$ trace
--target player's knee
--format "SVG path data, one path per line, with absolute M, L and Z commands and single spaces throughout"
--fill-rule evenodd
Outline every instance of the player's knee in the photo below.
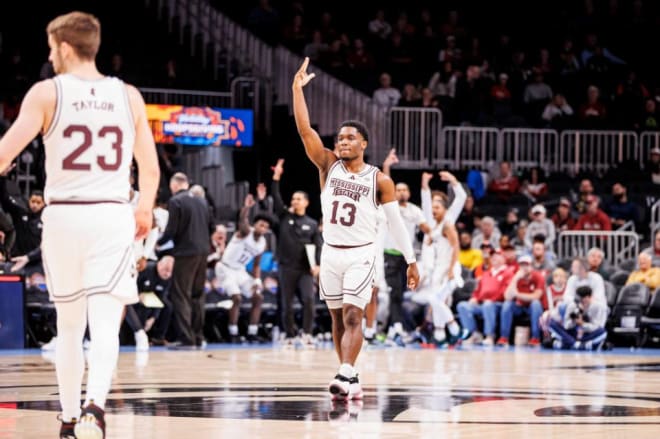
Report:
M 242 301 L 242 296 L 239 294 L 235 294 L 233 295 L 232 296 L 232 300 L 233 304 L 238 305 L 240 305 Z
M 343 322 L 345 327 L 353 328 L 361 325 L 362 317 L 363 312 L 356 307 L 352 306 L 345 309 L 343 315 Z

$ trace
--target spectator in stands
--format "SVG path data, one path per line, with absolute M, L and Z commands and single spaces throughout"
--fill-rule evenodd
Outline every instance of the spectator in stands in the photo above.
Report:
M 375 67 L 375 60 L 371 53 L 368 52 L 362 39 L 356 38 L 353 43 L 353 48 L 349 52 L 347 60 L 347 64 L 353 73 L 355 80 L 359 83 L 356 85 L 361 86 L 366 85 L 366 81 Z
M 23 256 L 39 249 L 41 242 L 42 223 L 41 216 L 45 205 L 43 193 L 36 190 L 31 193 L 27 203 L 23 200 L 11 195 L 7 186 L 7 175 L 16 165 L 12 165 L 0 174 L 0 205 L 4 211 L 11 217 L 15 234 L 15 241 L 13 249 L 9 249 L 11 254 Z
M 382 107 L 389 108 L 398 105 L 401 95 L 398 89 L 392 87 L 391 80 L 391 76 L 387 73 L 382 73 L 380 77 L 380 88 L 374 91 L 373 99 L 376 104 Z
M 523 101 L 525 103 L 530 116 L 530 122 L 536 126 L 546 104 L 553 98 L 553 93 L 551 88 L 548 84 L 544 82 L 544 77 L 542 73 L 538 71 L 536 71 L 533 78 L 533 81 L 525 87 Z
M 436 71 L 431 77 L 427 86 L 438 100 L 443 113 L 443 118 L 450 120 L 453 120 L 453 106 L 456 93 L 456 87 L 458 79 L 460 73 L 454 70 L 453 64 L 448 61 L 443 63 L 440 71 Z
M 488 271 L 491 267 L 490 262 L 491 257 L 495 250 L 490 243 L 483 243 L 481 246 L 482 264 L 476 267 L 473 272 L 474 279 L 480 279 L 484 272 Z
M 639 217 L 640 207 L 628 199 L 626 186 L 622 182 L 617 182 L 612 187 L 612 199 L 605 207 L 605 212 L 609 215 L 612 225 L 615 230 L 619 228 L 630 221 L 635 225 L 639 225 Z
M 443 63 L 448 62 L 457 63 L 461 61 L 462 57 L 461 49 L 457 47 L 456 41 L 456 37 L 453 35 L 447 35 L 446 40 L 445 47 L 439 51 L 438 56 L 438 62 Z
M 657 185 L 660 185 L 660 148 L 656 147 L 651 149 L 649 156 L 649 159 L 646 164 L 645 167 L 646 172 L 648 172 L 650 176 L 649 181 Z
M 525 242 L 526 247 L 531 248 L 533 239 L 538 235 L 543 235 L 545 238 L 545 246 L 552 249 L 555 241 L 555 227 L 552 221 L 546 217 L 546 210 L 544 206 L 540 204 L 538 204 L 532 207 L 531 212 L 532 221 L 529 224 L 526 231 Z
M 301 53 L 304 49 L 306 45 L 307 33 L 304 23 L 304 18 L 302 13 L 295 13 L 292 18 L 291 22 L 282 30 L 283 37 L 282 38 L 285 45 L 297 53 Z
M 614 103 L 618 121 L 620 127 L 627 129 L 632 127 L 639 128 L 639 122 L 643 119 L 638 119 L 640 115 L 640 111 L 643 107 L 645 101 L 650 95 L 649 91 L 638 78 L 635 71 L 630 70 L 624 80 L 616 86 Z M 651 100 L 653 109 L 652 113 L 655 113 L 655 101 Z
M 138 275 L 138 291 L 141 293 L 154 293 L 163 304 L 163 308 L 152 308 L 140 305 L 142 304 L 135 305 L 136 311 L 143 325 L 144 332 L 150 332 L 150 341 L 152 345 L 157 346 L 167 345 L 165 338 L 170 325 L 171 318 L 173 310 L 172 305 L 169 299 L 170 279 L 172 275 L 174 263 L 174 258 L 170 256 L 164 256 L 156 263 L 151 261 L 147 266 L 147 268 Z M 141 333 L 138 337 L 136 334 L 136 345 L 139 340 L 142 345 L 146 339 L 146 334 Z
M 509 284 L 513 275 L 506 267 L 503 255 L 499 252 L 494 252 L 491 257 L 491 268 L 483 273 L 478 285 L 469 301 L 460 302 L 457 306 L 458 313 L 462 327 L 468 330 L 471 335 L 464 343 L 469 344 L 478 343 L 483 339 L 481 334 L 477 331 L 475 316 L 483 316 L 484 322 L 484 333 L 486 337 L 483 341 L 483 346 L 493 346 L 495 341 L 497 317 L 500 313 L 505 291 Z
M 320 62 L 324 69 L 335 76 L 339 76 L 345 74 L 346 62 L 347 56 L 345 48 L 341 40 L 339 39 L 334 39 L 330 44 L 328 50 L 324 52 Z
M 481 78 L 481 68 L 475 65 L 471 65 L 467 68 L 465 77 L 459 78 L 456 85 L 456 94 L 455 103 L 458 116 L 462 122 L 477 125 L 482 124 L 485 120 L 485 101 L 488 95 L 489 89 L 489 84 L 485 80 Z
M 607 110 L 604 104 L 600 100 L 600 89 L 594 85 L 589 85 L 587 92 L 587 101 L 580 107 L 579 114 L 582 124 L 584 128 L 604 128 L 604 123 L 607 117 Z
M 605 280 L 609 280 L 610 275 L 610 271 L 608 269 L 608 262 L 604 259 L 605 254 L 601 249 L 597 247 L 592 247 L 587 253 L 587 259 L 589 267 L 589 271 L 597 273 Z
M 651 246 L 643 250 L 643 253 L 649 254 L 652 258 L 652 265 L 660 268 L 660 230 L 657 230 L 654 236 L 654 240 Z
M 277 38 L 279 34 L 279 12 L 271 6 L 269 0 L 259 0 L 258 6 L 251 10 L 247 19 L 250 30 L 257 36 L 269 43 L 269 44 L 274 45 L 278 42 Z
M 611 222 L 606 213 L 599 208 L 600 198 L 594 195 L 591 195 L 586 198 L 586 211 L 578 219 L 575 230 L 583 230 L 587 231 L 596 230 L 611 231 L 612 227 Z
M 521 192 L 526 196 L 534 203 L 538 202 L 538 200 L 546 198 L 549 189 L 548 184 L 544 181 L 543 172 L 538 166 L 530 170 L 529 175 L 523 182 Z
M 551 101 L 545 106 L 541 117 L 545 123 L 546 126 L 552 128 L 560 130 L 570 126 L 570 121 L 574 113 L 573 108 L 568 103 L 564 95 L 558 93 L 553 96 Z
M 576 200 L 576 209 L 578 213 L 582 214 L 586 211 L 587 205 L 586 201 L 590 196 L 594 194 L 594 187 L 590 179 L 583 179 L 580 183 L 579 189 L 579 193 Z
M 395 31 L 390 38 L 390 44 L 387 50 L 387 63 L 394 76 L 404 81 L 412 79 L 414 75 L 411 68 L 414 60 L 414 53 L 411 46 L 410 36 L 405 38 L 400 32 Z
M 462 266 L 471 271 L 475 270 L 479 266 L 483 264 L 483 258 L 481 249 L 472 248 L 472 235 L 466 231 L 461 231 L 459 238 L 459 245 L 460 247 L 458 259 Z
M 589 264 L 587 260 L 583 258 L 577 258 L 572 261 L 571 270 L 572 275 L 568 278 L 566 289 L 563 298 L 563 304 L 567 305 L 574 302 L 576 298 L 576 289 L 582 286 L 588 286 L 591 288 L 593 295 L 592 303 L 602 308 L 607 312 L 607 301 L 605 293 L 605 288 L 603 278 L 597 273 L 589 271 Z
M 552 277 L 551 284 L 547 286 L 546 293 L 541 299 L 544 310 L 554 311 L 563 300 L 563 296 L 567 285 L 567 272 L 561 268 L 555 268 L 552 272 Z
M 569 199 L 565 197 L 561 197 L 556 211 L 553 215 L 551 219 L 555 226 L 558 233 L 562 231 L 574 229 L 576 222 L 571 212 L 571 203 Z
M 499 241 L 501 233 L 497 227 L 494 218 L 487 216 L 482 218 L 480 228 L 474 232 L 473 237 L 472 244 L 474 248 L 481 248 L 481 245 L 486 242 L 490 243 L 494 249 L 499 248 Z
M 398 103 L 398 106 L 403 107 L 418 107 L 421 102 L 419 94 L 417 88 L 412 83 L 408 83 L 404 85 L 402 95 Z
M 525 314 L 530 316 L 531 330 L 531 337 L 529 341 L 529 346 L 540 346 L 540 335 L 539 319 L 544 311 L 540 300 L 545 288 L 545 278 L 541 273 L 534 271 L 531 264 L 532 258 L 528 255 L 523 255 L 518 258 L 519 267 L 506 290 L 500 316 L 500 337 L 497 342 L 498 346 L 508 347 L 514 316 Z
M 322 40 L 322 36 L 320 30 L 314 30 L 311 42 L 305 45 L 303 49 L 303 54 L 305 57 L 309 57 L 312 63 L 317 63 L 321 61 L 322 57 L 328 50 L 328 45 Z
M 548 251 L 544 242 L 540 240 L 538 241 L 534 241 L 532 245 L 531 258 L 532 256 L 532 268 L 536 271 L 541 272 L 545 278 L 551 273 L 555 266 L 554 258 L 551 257 L 552 252 Z
M 458 219 L 457 218 L 456 226 L 459 231 L 466 231 L 470 233 L 474 232 L 475 226 L 474 221 L 475 217 L 476 209 L 474 205 L 474 198 L 472 195 L 468 195 L 463 209 Z
M 502 236 L 507 236 L 512 239 L 515 234 L 519 222 L 518 213 L 518 208 L 513 207 L 508 210 L 505 218 L 500 222 L 499 227 Z
M 207 257 L 207 264 L 209 269 L 214 270 L 216 264 L 221 260 L 225 250 L 227 242 L 227 231 L 226 227 L 222 224 L 217 224 L 214 231 L 211 236 L 211 247 L 209 255 Z
M 501 200 L 506 201 L 513 195 L 518 193 L 520 189 L 520 184 L 518 178 L 513 174 L 510 163 L 507 161 L 500 162 L 499 176 L 491 181 L 488 187 L 488 191 L 496 195 Z
M 644 131 L 656 131 L 660 130 L 660 119 L 657 112 L 657 105 L 655 100 L 651 98 L 645 100 L 644 106 L 644 110 L 638 121 L 634 127 L 639 130 Z
M 498 75 L 498 82 L 491 87 L 490 96 L 493 106 L 493 115 L 497 124 L 500 125 L 506 125 L 513 114 L 512 95 L 508 85 L 509 75 L 503 72 Z
M 607 48 L 604 48 L 599 45 L 597 35 L 593 33 L 586 34 L 585 42 L 585 46 L 581 54 L 581 61 L 582 65 L 586 66 L 589 60 L 600 51 L 605 58 L 612 64 L 626 64 L 626 62 L 612 54 Z
M 368 30 L 371 35 L 381 40 L 386 41 L 389 37 L 392 31 L 392 27 L 386 20 L 385 13 L 383 9 L 379 9 L 376 13 L 375 18 L 369 22 L 368 26 Z
M 653 267 L 652 264 L 653 258 L 647 253 L 643 252 L 638 255 L 638 269 L 630 273 L 626 285 L 634 283 L 641 283 L 647 286 L 652 293 L 658 288 L 660 287 L 660 267 Z
M 439 108 L 439 101 L 433 95 L 429 88 L 423 88 L 421 91 L 421 98 L 418 105 L 422 108 Z
M 558 349 L 593 350 L 601 350 L 607 337 L 605 326 L 607 319 L 607 308 L 602 307 L 594 298 L 592 289 L 588 284 L 577 288 L 574 301 L 568 302 L 562 323 L 553 319 L 550 323 L 550 330 L 554 337 L 553 348 Z
M 514 238 L 511 240 L 511 244 L 515 247 L 517 253 L 521 254 L 527 253 L 532 249 L 526 246 L 525 239 L 529 222 L 524 219 L 520 221 L 516 230 Z

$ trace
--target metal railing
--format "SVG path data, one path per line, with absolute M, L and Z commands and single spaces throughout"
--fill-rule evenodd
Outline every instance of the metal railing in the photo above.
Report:
M 389 144 L 396 145 L 399 162 L 399 166 L 407 168 L 424 167 L 429 163 L 430 159 L 437 149 L 441 148 L 442 124 L 442 112 L 437 109 L 396 107 L 390 110 Z
M 596 247 L 603 250 L 606 260 L 616 267 L 623 261 L 636 258 L 639 253 L 639 237 L 637 233 L 629 231 L 565 231 L 560 233 L 557 239 L 558 243 L 558 257 L 561 259 L 572 258 L 580 256 L 585 256 L 589 249 Z
M 650 151 L 655 148 L 660 148 L 660 131 L 656 131 L 650 132 L 642 132 L 639 138 L 640 162 L 640 167 L 644 167 L 650 155 Z
M 151 104 L 194 106 L 202 106 L 228 108 L 233 106 L 232 92 L 217 92 L 193 90 L 185 90 L 154 88 L 139 88 L 142 94 L 146 103 Z
M 560 146 L 558 131 L 547 129 L 506 128 L 501 130 L 500 135 L 500 149 L 497 161 L 508 161 L 512 163 L 514 169 L 521 170 L 530 169 L 538 167 L 547 172 L 554 171 L 557 165 L 555 158 Z
M 638 146 L 638 138 L 636 132 L 626 131 L 592 131 L 568 130 L 561 133 L 561 140 L 558 160 L 559 170 L 575 175 L 581 172 L 586 171 L 603 174 L 614 164 L 630 160 L 640 160 L 640 152 Z
M 496 128 L 476 127 L 445 127 L 442 131 L 442 143 L 440 148 L 436 149 L 437 153 L 432 159 L 433 165 L 440 167 L 448 167 L 452 169 L 461 169 L 476 168 L 485 169 L 493 162 L 497 160 L 498 152 L 500 131 Z

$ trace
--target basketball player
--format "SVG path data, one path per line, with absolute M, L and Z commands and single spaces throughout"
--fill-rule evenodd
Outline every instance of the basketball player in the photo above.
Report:
M 144 101 L 136 89 L 115 78 L 103 76 L 96 68 L 95 58 L 100 42 L 100 23 L 94 16 L 79 11 L 56 17 L 47 27 L 50 56 L 57 77 L 36 83 L 26 94 L 16 121 L 0 141 L 0 168 L 5 169 L 27 144 L 40 133 L 44 136 L 46 163 L 45 210 L 43 214 L 43 257 L 49 292 L 57 310 L 57 331 L 56 366 L 62 415 L 60 438 L 101 439 L 105 437 L 104 407 L 117 361 L 119 344 L 118 335 L 124 305 L 137 302 L 136 272 L 132 249 L 133 240 L 145 238 L 151 228 L 152 210 L 159 178 L 159 171 L 154 142 L 147 121 Z M 81 385 L 85 365 L 82 341 L 88 321 L 91 335 L 86 401 L 80 409 Z M 133 156 L 137 161 L 139 172 L 140 201 L 134 210 L 129 203 L 129 172 Z
M 266 249 L 266 240 L 264 235 L 269 231 L 272 221 L 268 215 L 262 213 L 255 215 L 253 226 L 250 226 L 248 217 L 251 209 L 256 203 L 252 195 L 248 193 L 241 211 L 237 230 L 227 245 L 220 262 L 216 266 L 216 275 L 220 284 L 226 293 L 231 296 L 233 303 L 229 315 L 229 332 L 232 343 L 240 342 L 238 323 L 242 295 L 251 300 L 252 306 L 247 338 L 248 342 L 258 342 L 258 324 L 260 320 L 263 297 L 261 293 L 263 288 L 260 265 L 261 256 Z M 245 266 L 253 261 L 253 270 L 251 275 L 247 272 Z
M 390 233 L 397 241 L 397 246 L 404 254 L 407 263 L 408 288 L 415 289 L 419 279 L 415 255 L 400 215 L 392 180 L 376 168 L 364 162 L 364 154 L 369 138 L 367 130 L 361 122 L 347 121 L 341 124 L 337 137 L 339 148 L 339 158 L 330 150 L 325 148 L 317 132 L 312 129 L 302 88 L 316 75 L 306 73 L 310 58 L 306 58 L 294 78 L 292 86 L 294 114 L 298 131 L 310 160 L 318 167 L 320 179 L 322 212 L 324 220 L 323 235 L 325 241 L 321 258 L 320 284 L 321 298 L 325 300 L 331 314 L 333 339 L 341 365 L 337 374 L 328 387 L 334 399 L 362 399 L 362 391 L 354 367 L 363 342 L 362 325 L 364 310 L 371 297 L 374 268 L 378 204 L 382 206 L 388 220 Z

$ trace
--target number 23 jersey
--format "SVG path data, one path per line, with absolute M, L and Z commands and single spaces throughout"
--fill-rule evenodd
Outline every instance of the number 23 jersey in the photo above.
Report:
M 375 242 L 377 238 L 378 212 L 377 195 L 377 178 L 378 168 L 367 164 L 361 172 L 356 174 L 348 171 L 341 160 L 337 160 L 331 167 L 328 173 L 324 187 L 321 192 L 321 200 L 323 219 L 323 237 L 326 244 L 333 246 L 360 246 Z
M 57 100 L 52 122 L 44 136 L 46 163 L 46 177 L 45 198 L 47 203 L 56 200 L 107 201 L 129 202 L 129 177 L 135 139 L 135 125 L 125 83 L 115 77 L 106 77 L 96 80 L 82 79 L 70 74 L 63 74 L 53 78 L 56 88 Z

